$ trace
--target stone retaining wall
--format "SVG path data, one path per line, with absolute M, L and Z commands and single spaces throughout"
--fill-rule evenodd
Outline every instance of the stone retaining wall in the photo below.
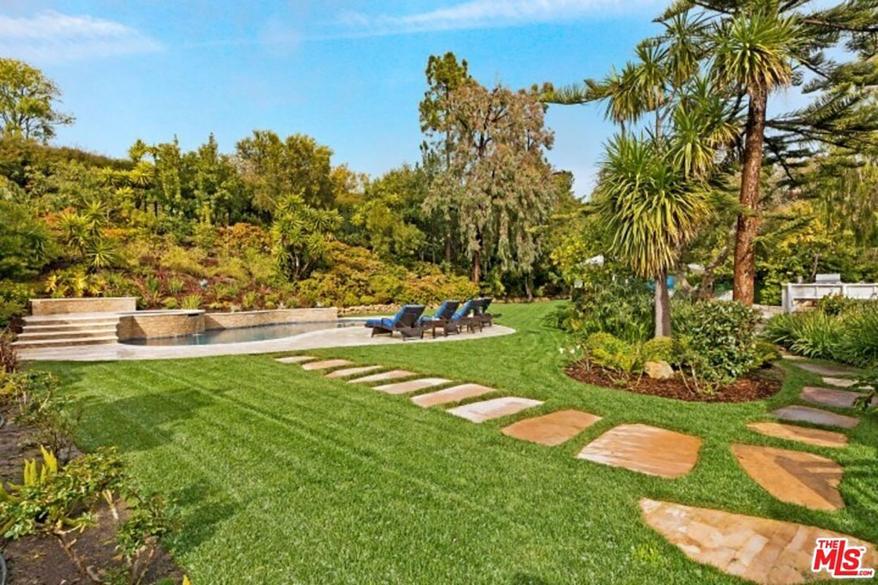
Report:
M 30 299 L 31 315 L 38 316 L 77 313 L 95 313 L 108 312 L 113 313 L 132 312 L 136 310 L 136 297 L 97 297 L 93 298 L 68 298 Z
M 331 308 L 291 309 L 268 310 L 225 313 L 209 313 L 204 316 L 204 325 L 206 330 L 250 327 L 255 326 L 301 322 L 314 322 L 335 321 L 338 317 L 338 309 Z

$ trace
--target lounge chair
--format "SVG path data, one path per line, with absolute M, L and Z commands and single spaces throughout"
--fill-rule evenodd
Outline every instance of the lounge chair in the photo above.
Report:
M 481 321 L 483 326 L 492 326 L 494 317 L 496 316 L 486 312 L 493 299 L 490 297 L 483 297 L 476 300 L 474 307 L 474 316 Z
M 425 329 L 431 329 L 433 338 L 436 336 L 436 330 L 441 327 L 445 337 L 450 333 L 460 332 L 453 327 L 449 328 L 449 322 L 460 305 L 459 301 L 445 300 L 439 307 L 432 316 L 422 316 L 417 323 Z
M 424 329 L 418 323 L 425 307 L 422 305 L 404 305 L 397 313 L 394 317 L 387 318 L 371 319 L 366 321 L 365 326 L 372 329 L 372 337 L 378 333 L 386 333 L 392 336 L 395 331 L 398 331 L 404 340 L 415 337 L 422 338 Z
M 463 304 L 452 316 L 449 320 L 447 327 L 450 332 L 460 332 L 460 326 L 466 326 L 471 333 L 477 328 L 481 331 L 482 327 L 482 321 L 474 316 L 476 301 L 475 299 L 470 299 Z

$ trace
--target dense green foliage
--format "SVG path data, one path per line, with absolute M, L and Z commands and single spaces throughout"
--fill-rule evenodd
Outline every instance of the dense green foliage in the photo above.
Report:
M 638 499 L 647 497 L 819 526 L 873 542 L 878 541 L 874 487 L 878 481 L 878 419 L 870 413 L 850 432 L 846 447 L 810 449 L 850 469 L 839 486 L 846 507 L 829 514 L 778 501 L 751 479 L 730 454 L 731 445 L 741 443 L 791 448 L 787 441 L 754 434 L 745 425 L 768 418 L 771 410 L 796 402 L 802 387 L 817 380 L 786 360 L 779 365 L 787 373 L 781 392 L 767 401 L 727 404 L 684 402 L 580 384 L 563 373 L 566 357 L 557 350 L 566 337 L 544 322 L 556 304 L 498 306 L 502 324 L 516 329 L 518 334 L 465 341 L 320 350 L 316 354 L 497 387 L 499 393 L 543 400 L 546 404 L 513 416 L 475 425 L 437 409 L 417 409 L 406 396 L 390 396 L 275 362 L 271 356 L 233 356 L 204 359 L 51 365 L 70 394 L 87 407 L 77 435 L 84 448 L 115 444 L 143 486 L 177 496 L 181 530 L 166 542 L 194 583 L 239 584 L 242 574 L 262 583 L 324 583 L 343 579 L 361 583 L 521 583 L 740 584 L 740 580 L 693 562 L 641 521 Z M 622 423 L 643 423 L 698 436 L 704 440 L 695 469 L 673 481 L 575 459 L 575 455 L 595 438 Z M 513 420 L 573 407 L 603 417 L 563 446 L 548 448 L 503 436 L 499 430 Z
M 808 357 L 833 360 L 863 367 L 878 365 L 878 301 L 858 302 L 845 302 L 830 298 L 814 310 L 790 313 L 776 316 L 767 323 L 764 334 L 767 339 L 788 348 L 794 352 Z

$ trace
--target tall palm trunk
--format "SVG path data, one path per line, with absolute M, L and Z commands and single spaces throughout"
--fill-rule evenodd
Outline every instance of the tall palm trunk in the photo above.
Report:
M 671 324 L 670 301 L 669 290 L 667 284 L 667 271 L 663 271 L 655 280 L 655 337 L 671 337 Z
M 755 269 L 755 252 L 754 245 L 759 226 L 759 217 L 758 212 L 760 193 L 760 176 L 763 158 L 764 137 L 766 114 L 767 92 L 760 90 L 752 90 L 750 94 L 747 123 L 745 130 L 745 141 L 740 196 L 742 210 L 738 217 L 736 231 L 733 294 L 734 299 L 748 305 L 752 305 L 754 301 Z

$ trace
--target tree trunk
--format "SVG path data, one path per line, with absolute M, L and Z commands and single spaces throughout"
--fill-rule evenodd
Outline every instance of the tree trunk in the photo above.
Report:
M 472 282 L 477 285 L 480 283 L 481 273 L 481 264 L 480 251 L 475 251 L 473 255 L 472 266 Z
M 671 337 L 671 330 L 670 299 L 667 283 L 667 271 L 663 271 L 655 280 L 655 337 Z
M 531 285 L 532 276 L 531 272 L 525 275 L 524 286 L 528 303 L 533 301 L 532 283 Z
M 450 266 L 452 262 L 453 258 L 452 240 L 451 229 L 450 224 L 446 229 L 444 245 L 444 259 L 446 263 Z
M 764 91 L 758 90 L 750 93 L 747 123 L 745 131 L 745 141 L 740 196 L 742 210 L 738 217 L 736 230 L 733 298 L 747 305 L 752 305 L 754 301 L 755 273 L 755 251 L 754 246 L 759 226 L 759 214 L 760 176 L 763 158 L 764 133 L 766 114 L 767 95 Z

